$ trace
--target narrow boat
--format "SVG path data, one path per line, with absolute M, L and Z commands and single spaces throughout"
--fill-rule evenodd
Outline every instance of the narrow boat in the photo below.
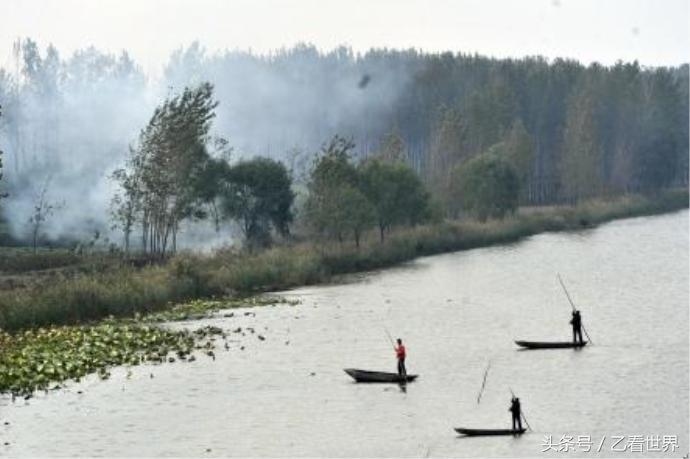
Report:
M 524 428 L 518 430 L 508 429 L 482 429 L 460 428 L 453 428 L 457 433 L 468 436 L 494 436 L 517 435 L 521 435 L 527 430 Z
M 549 349 L 572 348 L 579 348 L 584 347 L 587 343 L 587 341 L 583 341 L 582 343 L 575 343 L 571 341 L 559 342 L 545 342 L 523 341 L 514 341 L 519 346 L 529 349 Z
M 405 383 L 414 381 L 419 375 L 406 375 L 406 379 L 395 373 L 380 372 L 355 369 L 344 369 L 344 371 L 359 383 Z

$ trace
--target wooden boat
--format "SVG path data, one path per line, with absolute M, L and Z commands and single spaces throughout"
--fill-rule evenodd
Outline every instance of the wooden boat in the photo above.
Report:
M 524 428 L 518 430 L 508 429 L 482 429 L 460 428 L 453 428 L 457 433 L 468 436 L 494 436 L 517 435 L 521 435 L 527 430 Z
M 582 343 L 575 343 L 571 341 L 557 342 L 545 342 L 523 341 L 514 341 L 519 346 L 529 349 L 549 349 L 572 348 L 579 348 L 584 347 L 587 343 L 587 341 L 583 341 Z
M 355 369 L 344 369 L 344 371 L 359 383 L 397 383 L 399 384 L 414 381 L 419 375 L 406 375 L 406 379 L 395 373 L 380 372 Z

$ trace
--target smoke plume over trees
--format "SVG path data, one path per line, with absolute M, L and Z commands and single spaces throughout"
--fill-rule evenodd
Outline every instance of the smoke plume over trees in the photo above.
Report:
M 233 149 L 228 167 L 258 156 L 289 164 L 292 177 L 304 176 L 323 142 L 337 134 L 355 144 L 346 151 L 353 162 L 347 169 L 357 177 L 373 171 L 411 183 L 404 175 L 413 170 L 449 217 L 461 215 L 472 200 L 466 187 L 488 174 L 515 193 L 520 204 L 534 205 L 576 201 L 593 196 L 636 192 L 653 193 L 665 187 L 688 184 L 688 64 L 675 68 L 644 68 L 636 63 L 584 66 L 574 61 L 533 58 L 496 60 L 475 55 L 380 49 L 357 55 L 345 47 L 324 53 L 307 44 L 261 56 L 235 50 L 209 56 L 199 43 L 174 52 L 160 79 L 149 79 L 124 51 L 116 56 L 88 48 L 64 57 L 52 46 L 43 49 L 30 38 L 14 43 L 14 64 L 0 71 L 0 148 L 4 153 L 2 216 L 17 240 L 29 241 L 26 224 L 35 207 L 32 198 L 47 176 L 51 176 L 51 197 L 64 204 L 44 229 L 51 240 L 82 240 L 115 224 L 124 234 L 123 246 L 135 243 L 157 253 L 173 248 L 182 226 L 213 232 L 212 224 L 195 222 L 208 213 L 218 222 L 224 215 L 251 214 L 259 209 L 247 201 L 244 210 L 231 206 L 219 207 L 221 197 L 202 189 L 207 167 Z M 349 196 L 334 214 L 349 206 L 356 210 L 343 225 L 321 223 L 323 231 L 357 235 L 376 225 L 383 236 L 390 212 L 368 194 L 372 187 L 385 186 L 369 179 L 343 178 L 338 198 Z M 256 229 L 278 223 L 264 216 L 244 224 Z M 327 204 L 310 202 L 303 215 Z M 256 186 L 247 170 L 245 191 Z M 369 157 L 378 158 L 379 163 L 356 162 Z M 136 228 L 142 237 L 131 238 Z

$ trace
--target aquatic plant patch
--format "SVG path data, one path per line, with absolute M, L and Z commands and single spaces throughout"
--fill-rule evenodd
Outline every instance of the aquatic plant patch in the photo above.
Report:
M 186 330 L 174 331 L 161 327 L 143 324 L 125 324 L 108 320 L 96 325 L 40 328 L 11 334 L 0 332 L 0 392 L 29 397 L 35 390 L 47 390 L 66 380 L 78 380 L 88 374 L 97 373 L 103 379 L 108 379 L 110 367 L 121 365 L 138 365 L 142 363 L 161 363 L 167 361 L 195 359 L 193 354 L 197 349 L 212 356 L 213 338 L 218 335 L 225 337 L 222 329 L 215 327 L 205 327 L 191 332 Z
M 251 307 L 284 304 L 295 305 L 299 303 L 297 300 L 290 300 L 285 298 L 272 296 L 255 296 L 253 297 L 237 298 L 215 299 L 208 300 L 198 299 L 183 303 L 173 306 L 169 309 L 148 314 L 144 316 L 137 314 L 134 320 L 144 322 L 165 322 L 195 320 L 201 319 L 209 316 L 222 310 L 246 307 Z

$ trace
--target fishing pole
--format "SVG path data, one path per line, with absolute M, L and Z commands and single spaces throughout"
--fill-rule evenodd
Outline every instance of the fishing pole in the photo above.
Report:
M 491 363 L 491 361 L 489 361 L 486 369 L 484 373 L 483 380 L 477 399 L 477 402 L 479 405 L 480 401 L 481 397 L 482 397 L 486 382 Z
M 396 349 L 394 342 L 390 334 L 385 326 L 384 325 L 384 330 L 394 350 Z
M 533 431 L 533 430 L 527 420 L 523 410 L 521 407 L 520 412 L 522 418 L 529 429 Z M 512 390 L 513 389 L 509 387 L 509 388 L 512 398 L 517 398 Z
M 559 273 L 557 273 L 557 277 L 562 287 L 571 306 L 575 312 L 576 308 L 562 279 Z M 587 337 L 591 345 L 593 342 L 584 325 L 585 324 L 581 324 L 582 329 Z

